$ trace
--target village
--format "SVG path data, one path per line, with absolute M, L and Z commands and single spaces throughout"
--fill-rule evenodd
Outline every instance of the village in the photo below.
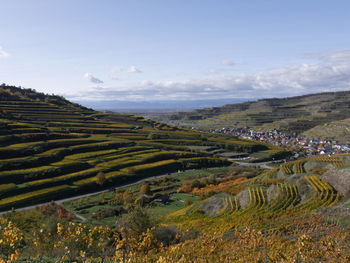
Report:
M 319 140 L 302 137 L 296 134 L 290 134 L 275 130 L 262 131 L 258 131 L 248 128 L 222 128 L 220 129 L 214 129 L 209 132 L 214 133 L 218 133 L 232 135 L 232 136 L 270 143 L 277 146 L 293 148 L 300 151 L 300 150 L 304 152 L 306 156 L 325 155 L 329 156 L 334 154 L 345 153 L 350 153 L 350 145 L 339 144 L 335 141 L 329 140 Z

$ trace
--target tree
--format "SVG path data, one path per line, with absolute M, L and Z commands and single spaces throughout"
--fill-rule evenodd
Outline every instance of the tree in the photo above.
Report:
M 148 229 L 154 227 L 155 223 L 145 209 L 141 208 L 140 206 L 136 206 L 130 211 L 126 214 L 124 214 L 119 222 L 119 225 L 128 229 L 130 234 L 133 236 L 137 237 L 139 236 Z
M 149 195 L 151 192 L 150 185 L 148 184 L 143 184 L 140 188 L 140 193 L 143 194 Z
M 102 186 L 106 181 L 106 178 L 104 173 L 103 172 L 99 172 L 96 176 L 96 182 L 97 184 Z
M 189 206 L 193 204 L 193 202 L 191 200 L 187 199 L 184 201 L 184 205 L 187 206 Z

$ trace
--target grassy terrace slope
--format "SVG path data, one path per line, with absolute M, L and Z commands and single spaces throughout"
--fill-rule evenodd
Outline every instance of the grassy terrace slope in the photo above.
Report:
M 303 134 L 308 137 L 317 139 L 320 138 L 332 139 L 344 144 L 350 144 L 350 118 L 342 120 L 337 121 L 333 121 L 328 123 L 316 126 L 311 129 L 304 132 Z
M 130 245 L 129 262 L 243 262 L 349 262 L 350 256 L 349 234 L 350 230 L 350 201 L 350 154 L 345 154 L 330 157 L 320 156 L 285 163 L 278 167 L 265 171 L 252 167 L 235 166 L 221 168 L 186 171 L 180 174 L 174 174 L 164 178 L 148 180 L 149 191 L 146 198 L 139 194 L 145 185 L 129 186 L 116 192 L 104 193 L 72 201 L 63 205 L 86 218 L 85 224 L 116 226 L 116 222 L 122 222 L 135 211 L 127 207 L 136 203 L 146 211 L 145 215 L 157 215 L 159 224 L 151 231 L 143 229 L 154 236 L 136 233 L 135 244 Z M 160 203 L 157 198 L 168 194 L 172 197 L 166 202 Z M 148 222 L 134 215 L 129 222 Z M 138 248 L 152 239 L 153 245 L 149 248 Z M 162 245 L 156 244 L 157 239 Z
M 142 178 L 192 168 L 229 165 L 229 161 L 213 153 L 238 152 L 249 154 L 261 152 L 266 158 L 266 153 L 273 154 L 281 154 L 281 149 L 271 148 L 266 145 L 250 141 L 217 137 L 208 134 L 182 130 L 132 115 L 110 114 L 98 112 L 91 110 L 70 102 L 61 97 L 45 95 L 37 92 L 3 85 L 0 90 L 0 209 L 4 210 L 16 207 L 63 197 L 96 191 L 104 187 L 110 187 Z
M 220 107 L 208 108 L 185 112 L 181 112 L 174 114 L 166 114 L 154 119 L 171 124 L 177 124 L 197 127 L 205 129 L 228 127 L 251 127 L 267 129 L 275 128 L 281 130 L 285 130 L 289 132 L 302 132 L 311 128 L 317 125 L 323 124 L 331 121 L 349 118 L 350 114 L 350 91 L 338 92 L 314 94 L 280 99 L 262 99 L 255 102 L 248 102 L 236 104 L 230 104 Z
M 217 216 L 228 214 L 232 214 L 234 224 L 242 226 L 250 223 L 255 224 L 260 224 L 259 220 L 290 214 L 294 216 L 317 209 L 331 207 L 343 200 L 348 202 L 350 195 L 349 187 L 350 179 L 350 154 L 342 154 L 331 157 L 321 156 L 301 159 L 285 163 L 278 167 L 263 172 L 257 176 L 249 178 L 241 174 L 236 178 L 237 182 L 224 188 L 224 185 L 210 186 L 206 191 L 204 187 L 200 192 L 211 191 L 216 192 L 216 188 L 223 190 L 226 194 L 224 200 L 219 200 L 214 196 L 173 214 L 174 220 L 187 221 L 191 219 L 194 213 L 201 212 L 196 215 L 202 214 L 204 219 L 214 215 Z M 272 221 L 266 221 L 267 227 L 277 223 Z M 347 218 L 346 224 L 350 224 Z M 340 216 L 334 213 L 333 216 Z M 184 219 L 179 219 L 180 215 Z

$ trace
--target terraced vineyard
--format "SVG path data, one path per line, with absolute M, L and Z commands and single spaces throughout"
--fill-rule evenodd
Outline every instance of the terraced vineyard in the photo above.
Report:
M 27 90 L 14 87 L 1 86 L 0 91 L 0 197 L 0 209 L 4 210 L 31 204 L 94 191 L 134 181 L 141 178 L 173 172 L 178 170 L 227 165 L 231 163 L 226 160 L 212 153 L 216 150 L 251 153 L 269 150 L 267 145 L 245 140 L 235 140 L 222 137 L 214 137 L 209 134 L 180 129 L 132 115 L 113 114 L 98 112 L 91 110 L 70 102 L 61 97 L 45 95 L 31 90 Z
M 248 178 L 226 190 L 226 194 L 225 198 L 216 198 L 216 195 L 195 204 L 188 208 L 181 210 L 169 215 L 170 218 L 175 217 L 182 216 L 186 222 L 191 221 L 193 217 L 193 213 L 200 211 L 197 215 L 197 219 L 201 214 L 221 216 L 222 215 L 230 216 L 234 220 L 235 224 L 242 225 L 259 223 L 259 217 L 261 220 L 275 217 L 289 215 L 293 216 L 307 214 L 311 211 L 328 208 L 341 204 L 342 200 L 348 200 L 349 196 L 349 188 L 350 174 L 349 170 L 350 158 L 350 154 L 341 154 L 334 156 L 320 156 L 301 159 L 285 163 L 275 168 L 263 172 L 258 176 L 248 179 Z M 211 212 L 209 208 L 216 210 Z
M 338 185 L 333 186 L 327 182 L 328 177 L 321 175 L 327 171 L 319 169 L 322 167 L 327 167 L 327 170 L 332 170 L 343 169 L 350 160 L 349 156 L 342 161 L 340 156 L 334 156 L 330 157 L 324 156 L 316 156 L 318 157 L 306 158 L 282 164 L 279 168 L 268 170 L 261 175 L 249 181 L 244 182 L 246 188 L 249 193 L 249 202 L 247 208 L 241 207 L 241 211 L 253 211 L 262 215 L 277 215 L 280 213 L 284 213 L 288 210 L 290 212 L 298 212 L 311 210 L 323 207 L 331 207 L 341 200 L 342 194 L 336 189 Z M 316 174 L 317 171 L 322 171 L 322 174 Z
M 320 138 L 334 138 L 345 143 L 349 142 L 349 107 L 350 91 L 341 91 L 339 92 L 333 92 L 312 94 L 294 97 L 262 99 L 255 101 L 224 105 L 219 107 L 205 108 L 189 111 L 183 111 L 176 113 L 169 113 L 154 117 L 155 120 L 173 124 L 199 128 L 204 130 L 213 129 L 220 129 L 224 127 L 233 128 L 241 127 L 239 128 L 250 127 L 256 129 L 268 130 L 275 129 L 281 131 L 301 133 L 316 139 Z

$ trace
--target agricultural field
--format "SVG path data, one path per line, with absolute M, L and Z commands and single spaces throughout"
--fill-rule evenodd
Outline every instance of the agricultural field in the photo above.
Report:
M 166 113 L 159 116 L 151 116 L 154 120 L 185 127 L 195 127 L 204 130 L 227 128 L 239 128 L 249 127 L 255 130 L 271 130 L 275 129 L 289 133 L 302 133 L 308 137 L 318 139 L 328 139 L 332 138 L 343 143 L 349 143 L 349 109 L 348 105 L 350 97 L 350 91 L 342 91 L 338 92 L 330 92 L 304 95 L 300 96 L 283 98 L 269 98 L 233 104 L 227 104 L 219 107 L 205 108 L 189 111 L 184 111 L 173 113 Z
M 251 141 L 216 136 L 184 129 L 180 129 L 136 116 L 98 112 L 70 102 L 59 96 L 49 95 L 14 87 L 2 86 L 0 92 L 0 211 L 19 207 L 102 190 L 136 181 L 152 176 L 171 173 L 180 170 L 227 166 L 231 163 L 219 154 L 242 153 L 249 155 L 265 152 L 264 159 L 267 151 L 276 152 L 276 147 Z M 288 152 L 280 148 L 277 151 Z
M 343 154 L 299 159 L 283 163 L 270 169 L 261 168 L 259 162 L 286 156 L 289 151 L 262 143 L 178 128 L 131 115 L 114 114 L 94 111 L 69 102 L 60 97 L 37 94 L 32 91 L 13 88 L 2 90 L 0 107 L 1 111 L 0 160 L 0 209 L 8 212 L 0 216 L 0 257 L 6 261 L 27 260 L 49 263 L 53 258 L 58 262 L 201 262 L 267 262 L 348 262 L 350 258 L 350 203 L 350 154 Z M 229 161 L 224 157 L 249 156 L 249 163 L 239 165 Z M 16 212 L 17 208 L 58 199 L 33 209 Z M 51 119 L 43 112 L 46 106 L 55 117 Z
M 347 262 L 350 256 L 349 236 L 350 231 L 349 210 L 350 155 L 338 155 L 340 156 L 308 158 L 286 163 L 278 167 L 266 170 L 255 166 L 242 166 L 234 164 L 228 167 L 191 170 L 153 178 L 147 178 L 142 182 L 65 202 L 60 205 L 53 203 L 31 210 L 6 214 L 0 221 L 17 238 L 12 247 L 5 248 L 5 244 L 0 245 L 8 253 L 8 257 L 21 258 L 43 259 L 47 257 L 69 262 L 75 260 L 85 262 L 94 261 L 139 262 L 187 262 L 232 262 L 307 262 Z M 45 244 L 48 249 L 41 249 Z

